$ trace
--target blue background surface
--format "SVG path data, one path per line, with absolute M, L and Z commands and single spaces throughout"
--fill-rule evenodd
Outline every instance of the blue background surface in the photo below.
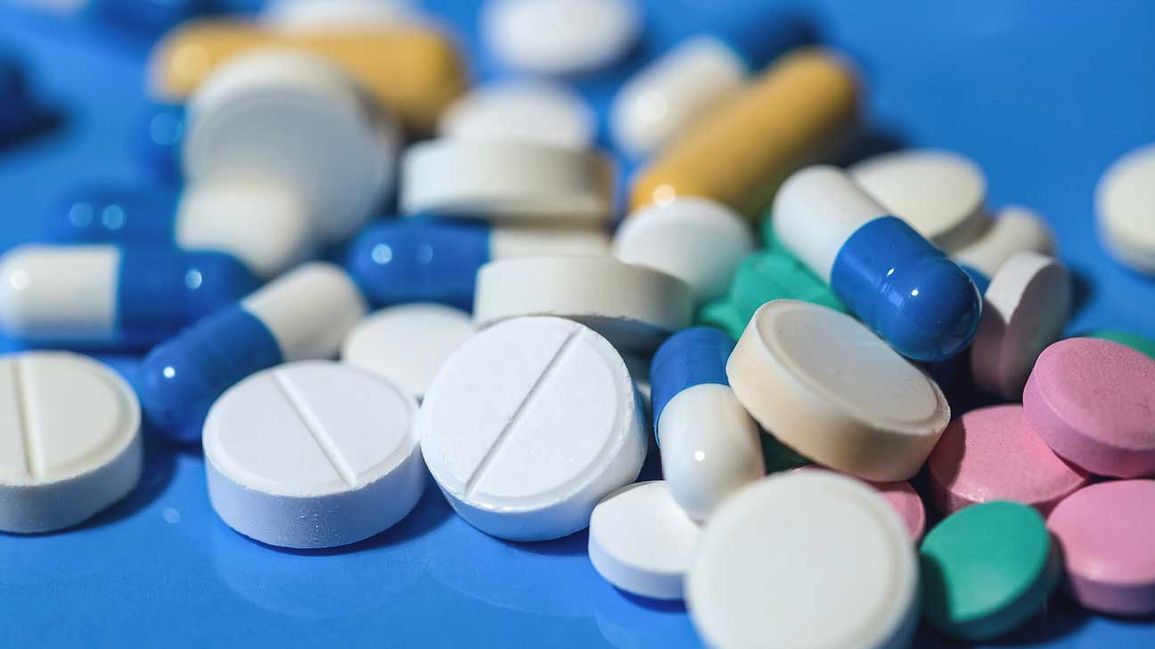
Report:
M 679 647 L 699 645 L 682 606 L 652 604 L 624 596 L 597 577 L 585 555 L 585 533 L 552 543 L 512 544 L 489 538 L 458 520 L 432 484 L 415 513 L 389 532 L 352 547 L 323 552 L 288 552 L 261 546 L 232 532 L 215 517 L 206 498 L 201 453 L 148 439 L 146 479 L 131 498 L 75 530 L 26 538 L 0 534 L 0 646 L 216 646 L 260 643 L 275 646 L 338 644 L 346 646 L 434 645 Z M 989 174 L 991 206 L 1022 202 L 1042 211 L 1058 232 L 1061 254 L 1078 275 L 1079 306 L 1069 332 L 1112 326 L 1155 337 L 1155 281 L 1132 274 L 1107 258 L 1094 233 L 1092 190 L 1101 172 L 1119 154 L 1155 139 L 1155 10 L 1153 2 L 1073 2 L 1004 0 L 980 3 L 818 0 L 800 4 L 826 41 L 848 52 L 860 63 L 867 81 L 871 124 L 905 145 L 952 148 L 976 159 Z M 36 87 L 64 119 L 53 132 L 0 151 L 0 249 L 34 237 L 37 218 L 67 186 L 101 180 L 139 181 L 150 177 L 136 151 L 146 42 L 0 6 L 0 38 L 26 54 Z M 1048 612 L 1002 644 L 1014 646 L 1091 647 L 1155 646 L 1155 624 L 1086 615 L 1058 595 Z M 686 23 L 686 15 L 711 14 L 741 17 L 758 3 L 753 0 L 651 0 L 655 20 Z M 472 33 L 476 2 L 440 0 L 424 3 L 450 19 L 472 52 L 479 51 Z M 924 630 L 919 646 L 938 646 L 942 641 Z M 491 66 L 478 56 L 480 77 L 492 74 Z M 132 360 L 113 360 L 131 378 Z

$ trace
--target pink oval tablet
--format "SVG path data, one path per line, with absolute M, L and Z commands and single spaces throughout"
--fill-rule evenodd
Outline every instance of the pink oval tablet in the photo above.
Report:
M 812 465 L 796 468 L 795 471 L 826 471 L 854 478 L 867 484 L 878 490 L 898 514 L 905 524 L 912 539 L 916 543 L 921 540 L 926 528 L 926 517 L 925 508 L 921 499 L 915 490 L 907 481 L 885 482 L 870 482 L 849 474 L 845 474 L 823 467 Z
M 971 505 L 996 500 L 1012 500 L 1033 506 L 1045 516 L 1058 502 L 1086 484 L 1091 478 L 1086 472 L 1069 464 L 1053 452 L 1031 427 L 1024 414 L 1023 405 L 1012 404 L 988 407 L 972 411 L 952 421 L 928 459 L 932 496 L 936 507 L 945 515 Z
M 1039 357 L 1027 383 L 1023 397 L 1026 417 L 1035 431 L 1058 455 L 1088 471 L 1100 475 L 1129 478 L 1155 475 L 1155 361 L 1135 349 L 1111 341 L 1088 338 L 1073 338 L 1052 344 Z
M 1069 589 L 1076 601 L 1089 609 L 1118 615 L 1143 615 L 1155 613 L 1155 515 L 1155 480 L 1127 480 L 1100 483 L 1083 488 L 1058 504 L 1048 519 L 1048 527 L 1057 539 L 1065 562 Z

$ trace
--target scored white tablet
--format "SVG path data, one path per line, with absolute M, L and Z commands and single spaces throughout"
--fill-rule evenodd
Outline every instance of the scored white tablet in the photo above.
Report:
M 855 479 L 827 472 L 792 472 L 771 477 L 748 486 L 724 502 L 703 530 L 686 582 L 686 600 L 693 623 L 710 647 L 806 647 L 818 649 L 896 649 L 908 646 L 918 620 L 918 569 L 914 550 L 902 520 L 881 494 Z
M 647 450 L 639 401 L 623 360 L 606 340 L 582 324 L 558 318 L 517 318 L 487 329 L 464 343 L 444 364 L 428 389 L 418 419 L 418 433 L 429 470 L 459 515 L 483 532 L 502 538 L 527 541 L 559 538 L 585 528 L 596 504 L 609 493 L 635 480 Z
M 1139 272 L 1155 274 L 1155 210 L 1151 209 L 1155 201 L 1155 145 L 1147 145 L 1125 155 L 1111 165 L 1103 175 L 1096 188 L 1095 199 L 1100 235 L 1108 251 L 1120 262 Z
M 446 108 L 439 120 L 438 130 L 440 137 L 477 140 L 527 142 L 578 149 L 588 148 L 593 140 L 596 128 L 595 116 L 580 96 L 563 86 L 541 81 L 520 81 L 499 83 L 480 87 L 459 98 Z
M 424 488 L 424 466 L 413 426 L 417 405 L 412 396 L 389 381 L 360 369 L 328 361 L 302 361 L 272 368 L 249 377 L 222 395 L 211 409 L 204 425 L 204 451 L 210 502 L 223 521 L 238 532 L 269 545 L 296 548 L 322 548 L 350 544 L 382 532 L 401 520 L 417 503 Z
M 125 497 L 139 483 L 143 461 L 140 431 L 141 415 L 138 400 L 126 382 L 111 369 L 85 356 L 63 352 L 25 352 L 0 358 L 0 531 L 22 533 L 48 532 L 79 524 Z
M 820 305 L 791 300 L 778 300 L 763 305 L 752 318 L 729 359 L 726 370 L 733 391 L 752 416 L 776 438 L 803 455 L 823 465 L 874 481 L 907 480 L 919 470 L 950 420 L 950 408 L 939 386 L 923 371 L 905 359 L 856 319 Z

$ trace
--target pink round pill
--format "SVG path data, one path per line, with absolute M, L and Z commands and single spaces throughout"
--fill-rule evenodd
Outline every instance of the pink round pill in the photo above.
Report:
M 1024 414 L 1023 405 L 1012 404 L 988 407 L 969 412 L 950 423 L 928 460 L 932 496 L 935 506 L 946 515 L 970 505 L 997 500 L 1010 500 L 1033 506 L 1045 516 L 1059 501 L 1087 484 L 1090 477 L 1086 472 L 1069 464 L 1053 452 L 1031 427 Z
M 1155 360 L 1130 347 L 1110 341 L 1090 338 L 1074 338 L 1051 344 L 1039 357 L 1027 383 L 1023 397 L 1026 417 L 1036 432 L 1057 454 L 1086 470 L 1099 475 L 1129 478 L 1155 475 Z
M 857 479 L 871 486 L 883 496 L 904 522 L 913 541 L 917 543 L 925 533 L 926 525 L 926 517 L 925 508 L 919 495 L 907 481 L 885 482 L 870 482 L 849 474 L 845 474 L 823 467 L 812 465 L 800 467 L 795 471 L 828 471 Z
M 1064 559 L 1069 589 L 1074 599 L 1087 608 L 1106 613 L 1122 615 L 1143 615 L 1155 613 L 1155 516 L 1155 480 L 1126 480 L 1100 483 L 1083 488 L 1058 504 L 1048 519 L 1048 527 L 1057 539 Z

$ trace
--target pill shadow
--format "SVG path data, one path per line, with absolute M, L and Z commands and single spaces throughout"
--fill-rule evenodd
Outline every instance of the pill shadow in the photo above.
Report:
M 63 113 L 55 110 L 40 109 L 24 127 L 12 133 L 0 134 L 0 156 L 30 145 L 34 142 L 46 136 L 63 128 L 66 120 Z
M 115 523 L 135 515 L 146 508 L 159 498 L 167 489 L 171 482 L 174 474 L 177 454 L 181 452 L 180 448 L 150 435 L 142 435 L 144 465 L 141 478 L 136 488 L 123 500 L 79 526 L 77 530 L 85 530 Z
M 549 541 L 542 541 L 526 542 L 501 540 L 505 545 L 523 552 L 547 556 L 585 556 L 588 552 L 588 529 L 585 529 L 562 538 Z
M 1089 275 L 1081 269 L 1069 268 L 1072 290 L 1072 297 L 1070 318 L 1074 318 L 1089 302 L 1093 294 L 1093 285 L 1089 278 Z
M 649 598 L 626 592 L 615 588 L 614 590 L 623 598 L 632 604 L 656 612 L 676 614 L 688 612 L 683 600 L 662 600 Z

